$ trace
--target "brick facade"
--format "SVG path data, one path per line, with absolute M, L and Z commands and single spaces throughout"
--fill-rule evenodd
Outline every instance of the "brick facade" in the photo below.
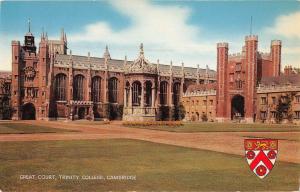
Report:
M 67 36 L 62 29 L 60 40 L 49 40 L 46 33 L 41 34 L 38 50 L 35 44 L 35 38 L 31 32 L 26 33 L 23 46 L 19 41 L 12 41 L 12 72 L 9 78 L 0 78 L 1 87 L 9 84 L 10 94 L 2 94 L 1 98 L 8 98 L 13 120 L 26 119 L 68 119 L 72 120 L 83 119 L 95 120 L 100 119 L 147 120 L 174 120 L 177 107 L 182 103 L 186 111 L 185 120 L 193 120 L 200 121 L 204 120 L 221 122 L 239 119 L 248 122 L 260 121 L 267 122 L 272 122 L 272 110 L 274 113 L 274 107 L 268 107 L 269 112 L 265 110 L 272 98 L 283 96 L 289 92 L 293 92 L 293 111 L 296 121 L 300 113 L 298 107 L 298 84 L 293 83 L 293 91 L 282 81 L 277 80 L 293 75 L 299 76 L 297 70 L 287 66 L 281 75 L 281 40 L 272 40 L 269 53 L 258 52 L 258 37 L 254 35 L 246 36 L 244 45 L 241 53 L 229 54 L 229 43 L 217 43 L 217 73 L 209 68 L 204 69 L 187 67 L 182 66 L 173 66 L 172 60 L 169 65 L 149 62 L 145 57 L 142 44 L 138 58 L 130 62 L 125 56 L 124 60 L 112 59 L 107 46 L 102 57 L 92 57 L 89 53 L 85 56 L 73 55 L 71 51 L 67 54 Z M 273 91 L 265 81 L 270 78 L 275 82 L 280 82 Z
M 218 121 L 227 121 L 242 117 L 247 122 L 253 122 L 256 118 L 256 102 L 257 92 L 256 87 L 263 77 L 276 77 L 280 75 L 281 55 L 281 41 L 277 40 L 272 41 L 270 53 L 264 53 L 258 52 L 258 37 L 254 35 L 245 36 L 245 43 L 242 52 L 240 53 L 228 55 L 229 47 L 228 43 L 217 43 L 217 80 L 218 84 L 217 91 L 217 107 L 216 115 Z
M 106 47 L 102 58 L 92 57 L 89 53 L 85 56 L 73 55 L 71 51 L 67 55 L 67 37 L 62 29 L 60 40 L 49 40 L 46 34 L 42 33 L 38 50 L 35 45 L 35 38 L 30 31 L 25 35 L 25 40 L 23 45 L 18 41 L 12 41 L 12 67 L 11 104 L 14 112 L 12 118 L 13 120 L 24 119 L 68 119 L 72 120 L 81 119 L 122 119 L 122 117 L 129 120 L 131 119 L 129 113 L 135 117 L 141 117 L 141 120 L 149 118 L 149 111 L 154 114 L 154 120 L 160 120 L 175 119 L 174 115 L 176 107 L 180 104 L 182 96 L 186 90 L 188 86 L 196 83 L 215 82 L 215 71 L 189 67 L 179 66 L 167 65 L 158 63 L 145 62 L 146 58 L 139 64 L 140 55 L 135 61 L 128 61 L 126 57 L 122 60 L 111 59 L 108 47 Z M 135 101 L 131 97 L 136 94 L 139 106 L 138 109 L 130 104 Z M 134 90 L 133 86 L 136 81 L 141 85 L 138 91 Z M 132 71 L 128 72 L 129 69 L 133 69 L 137 66 L 140 67 L 138 73 Z M 156 70 L 154 73 L 143 69 L 147 66 Z M 151 91 L 151 97 L 148 97 L 148 92 Z M 151 81 L 151 88 L 148 86 Z

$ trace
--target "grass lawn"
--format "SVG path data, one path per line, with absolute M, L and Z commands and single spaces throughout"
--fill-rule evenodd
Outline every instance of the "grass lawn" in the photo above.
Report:
M 300 165 L 281 162 L 277 162 L 271 173 L 265 179 L 261 180 L 251 172 L 245 159 L 241 156 L 231 155 L 215 152 L 187 148 L 134 140 L 116 139 L 106 139 L 108 140 L 56 141 L 30 142 L 0 142 L 0 189 L 4 191 L 101 191 L 116 190 L 120 191 L 135 190 L 140 191 L 163 190 L 192 191 L 211 190 L 215 191 L 222 190 L 236 191 L 273 190 L 280 191 L 284 190 L 293 191 L 298 190 L 299 186 L 298 180 L 299 176 Z M 136 175 L 136 180 L 62 180 L 58 179 L 54 180 L 20 180 L 18 176 L 24 174 L 44 175 L 53 174 L 58 178 L 58 174 L 73 175 L 101 175 L 105 177 L 111 175 Z
M 194 132 L 288 132 L 292 131 L 296 132 L 300 132 L 300 125 L 278 124 L 260 124 L 256 123 L 252 124 L 234 123 L 208 123 L 202 122 L 200 123 L 186 123 L 185 122 L 183 126 L 133 126 L 131 127 L 138 128 L 142 128 L 149 129 L 166 131 L 175 132 L 189 132 L 187 133 Z M 126 126 L 129 127 L 131 126 Z
M 23 123 L 19 123 L 8 122 L 4 123 L 0 123 L 0 134 L 13 134 L 11 133 L 23 134 L 42 133 L 55 133 L 68 132 L 72 132 L 75 130 L 68 130 L 64 129 L 54 128 L 43 126 L 29 124 Z

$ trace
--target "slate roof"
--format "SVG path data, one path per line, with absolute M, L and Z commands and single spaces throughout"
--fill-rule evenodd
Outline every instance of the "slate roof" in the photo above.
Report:
M 286 84 L 295 85 L 300 85 L 300 74 L 293 74 L 289 75 L 281 75 L 277 77 L 263 77 L 261 80 L 261 85 L 267 85 L 265 86 L 276 85 L 288 85 Z
M 217 83 L 210 83 L 206 84 L 193 84 L 189 86 L 188 85 L 187 92 L 201 91 L 214 90 L 218 89 L 217 88 Z
M 55 58 L 54 66 L 57 67 L 71 67 L 72 63 L 73 64 L 73 68 L 82 69 L 86 69 L 90 66 L 92 70 L 105 70 L 104 62 L 104 58 L 92 57 L 73 55 L 68 55 L 58 54 Z M 108 65 L 109 71 L 120 72 L 124 72 L 124 60 L 111 59 L 109 60 L 108 61 Z M 184 67 L 184 71 L 186 79 L 187 78 L 197 78 L 196 73 L 197 75 L 197 68 L 188 67 Z M 164 76 L 168 76 L 169 74 L 170 69 L 170 65 L 163 64 L 159 64 L 159 69 L 160 75 Z M 181 77 L 181 71 L 182 67 L 180 66 L 173 66 L 173 74 L 176 78 L 176 76 Z M 208 70 L 209 78 L 212 79 L 216 79 L 216 71 L 210 69 Z M 200 77 L 200 78 L 204 78 L 206 71 L 206 69 L 199 69 Z M 132 61 L 127 61 L 127 65 L 131 64 L 134 62 Z M 158 65 L 155 63 L 151 63 L 151 65 Z
M 11 72 L 9 71 L 0 71 L 0 78 L 11 78 Z

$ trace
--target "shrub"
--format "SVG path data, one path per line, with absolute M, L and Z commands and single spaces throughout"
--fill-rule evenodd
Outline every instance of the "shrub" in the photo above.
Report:
M 182 122 L 178 121 L 145 121 L 147 122 L 139 121 L 126 121 L 122 123 L 124 124 L 122 125 L 127 126 L 182 126 L 183 124 Z

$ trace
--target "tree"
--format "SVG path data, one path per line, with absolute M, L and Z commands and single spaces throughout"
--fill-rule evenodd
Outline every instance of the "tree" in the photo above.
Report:
M 285 96 L 282 96 L 278 98 L 278 103 L 276 107 L 276 122 L 278 123 L 282 122 L 283 118 L 286 118 L 291 122 L 293 118 L 292 104 L 292 100 L 294 95 L 293 93 L 289 93 Z M 283 115 L 286 114 L 286 116 Z M 282 99 L 285 98 L 284 100 Z
M 182 103 L 178 104 L 180 105 L 174 107 L 174 111 L 173 118 L 176 120 L 180 120 L 184 119 L 186 111 Z
M 203 122 L 204 122 L 208 121 L 208 118 L 206 114 L 204 113 L 202 113 L 201 118 Z

